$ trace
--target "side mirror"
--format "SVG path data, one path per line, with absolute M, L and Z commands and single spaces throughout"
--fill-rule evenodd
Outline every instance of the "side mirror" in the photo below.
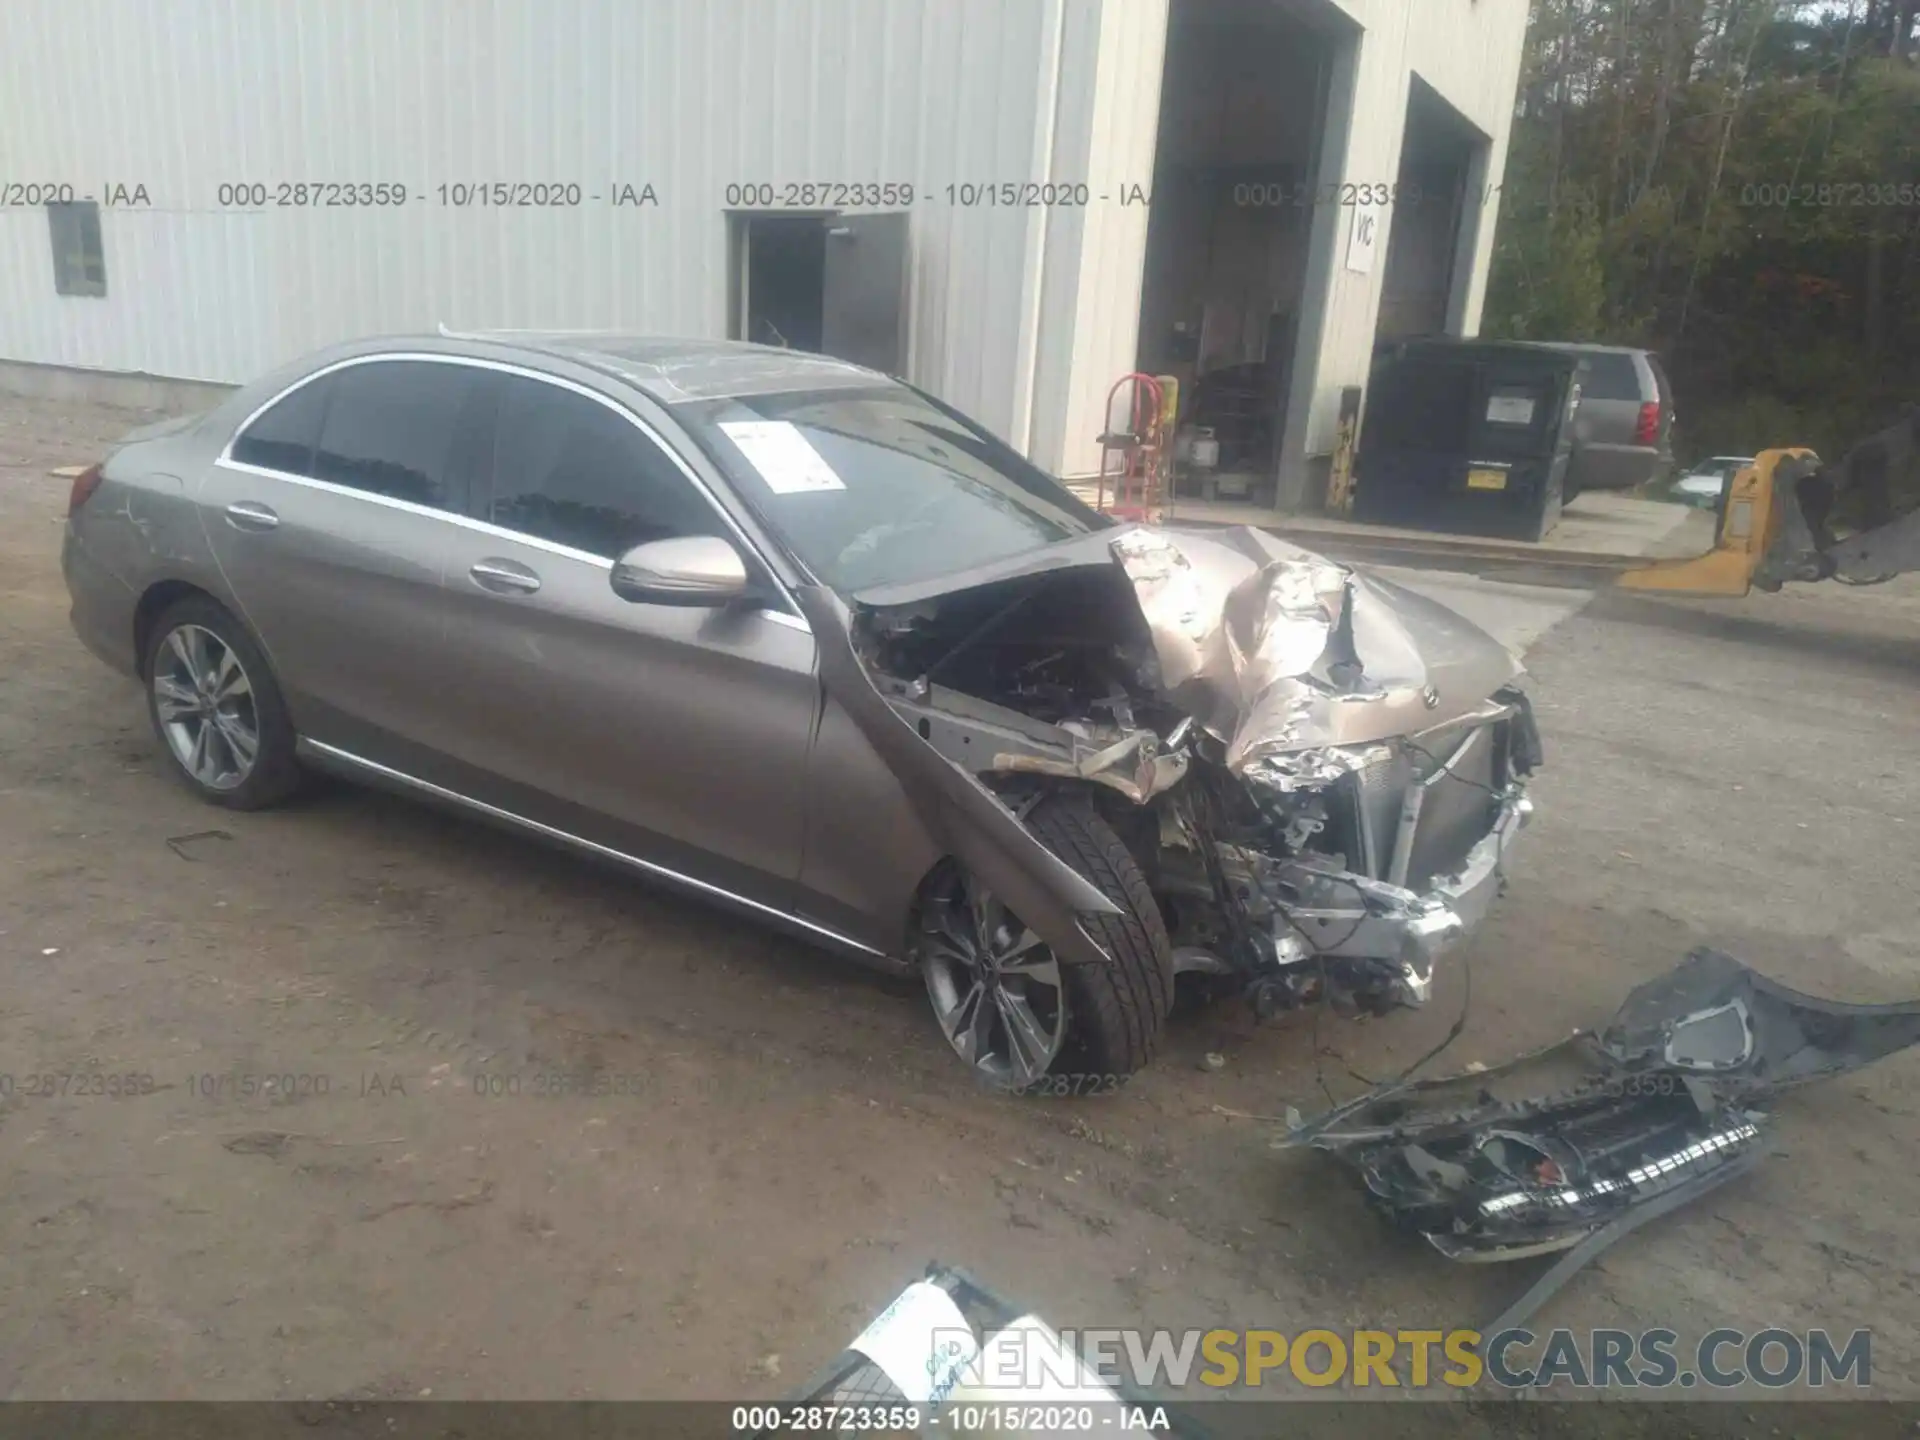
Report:
M 631 548 L 614 564 L 609 581 L 615 593 L 629 602 L 688 607 L 721 607 L 741 598 L 749 592 L 749 576 L 739 551 L 727 540 L 716 536 L 688 536 L 648 542 Z

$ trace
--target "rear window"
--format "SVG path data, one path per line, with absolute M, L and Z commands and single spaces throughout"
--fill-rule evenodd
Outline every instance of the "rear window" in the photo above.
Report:
M 275 403 L 233 440 L 231 451 L 232 460 L 298 476 L 313 475 L 313 458 L 333 376 L 307 383 Z
M 1581 383 L 1584 398 L 1600 400 L 1642 401 L 1639 373 L 1631 354 L 1615 352 L 1586 352 L 1581 355 L 1587 367 Z

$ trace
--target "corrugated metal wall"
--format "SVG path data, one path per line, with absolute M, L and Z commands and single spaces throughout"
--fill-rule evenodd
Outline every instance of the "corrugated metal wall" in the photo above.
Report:
M 1503 174 L 1528 14 L 1528 0 L 1332 0 L 1365 27 L 1351 56 L 1343 155 L 1337 178 L 1357 185 L 1396 181 L 1407 122 L 1410 79 L 1415 72 L 1488 139 L 1486 169 L 1494 185 Z M 1372 273 L 1354 273 L 1343 263 L 1357 211 L 1332 212 L 1321 217 L 1328 276 L 1326 318 L 1313 373 L 1302 380 L 1313 385 L 1309 423 L 1296 431 L 1308 454 L 1326 455 L 1334 444 L 1340 387 L 1364 384 L 1369 374 L 1394 215 L 1388 208 Z M 1467 300 L 1460 318 L 1463 333 L 1476 334 L 1499 200 L 1482 192 L 1472 254 L 1459 258 L 1468 273 Z
M 103 211 L 107 298 L 56 297 L 44 210 L 0 209 L 0 358 L 234 382 L 337 337 L 435 326 L 612 328 L 711 336 L 725 333 L 727 289 L 726 185 L 731 182 L 892 181 L 916 185 L 910 375 L 1004 432 L 1023 424 L 1036 311 L 1031 284 L 1039 212 L 949 206 L 946 184 L 1032 176 L 1062 30 L 1058 0 L 336 0 L 325 4 L 231 0 L 53 0 L 0 6 L 0 180 L 64 180 L 97 197 L 106 182 L 146 185 L 151 209 Z M 401 181 L 415 198 L 399 209 L 222 211 L 216 200 L 222 182 Z M 557 210 L 450 209 L 437 203 L 438 184 L 500 180 L 576 182 L 603 201 Z M 653 185 L 658 207 L 616 210 L 604 199 L 617 184 Z
M 897 181 L 914 185 L 909 374 L 1061 472 L 1092 469 L 1107 385 L 1134 365 L 1148 211 L 1109 199 L 1081 209 L 957 208 L 945 196 L 949 182 L 1085 181 L 1096 195 L 1151 185 L 1169 0 L 63 0 L 14 0 L 0 7 L 0 182 L 70 181 L 84 195 L 113 183 L 146 186 L 150 208 L 104 211 L 107 297 L 56 296 L 45 211 L 0 208 L 0 359 L 235 382 L 335 338 L 435 326 L 601 328 L 718 337 L 728 321 L 727 185 L 740 182 Z M 1490 177 L 1501 173 L 1528 0 L 1273 0 L 1303 18 L 1343 13 L 1364 28 L 1349 47 L 1320 181 L 1391 181 L 1397 169 L 1412 69 L 1490 137 Z M 1287 464 L 1329 447 L 1339 386 L 1365 380 L 1383 279 L 1341 266 L 1351 211 L 1314 212 L 1303 339 Z M 223 182 L 399 181 L 412 197 L 402 209 L 221 209 Z M 570 210 L 455 209 L 437 203 L 442 182 L 571 182 L 602 198 Z M 1485 208 L 1456 308 L 1476 326 L 1497 201 Z M 657 207 L 613 208 L 617 185 L 653 186 Z
M 1101 454 L 1096 437 L 1107 428 L 1106 401 L 1113 382 L 1136 367 L 1142 276 L 1150 211 L 1144 203 L 1120 203 L 1123 194 L 1137 199 L 1152 189 L 1167 30 L 1168 0 L 1121 0 L 1103 7 L 1095 56 L 1094 104 L 1089 119 L 1090 149 L 1087 175 L 1093 192 L 1115 198 L 1087 208 L 1073 299 L 1071 375 L 1057 420 L 1060 439 L 1058 470 L 1067 475 L 1097 472 Z

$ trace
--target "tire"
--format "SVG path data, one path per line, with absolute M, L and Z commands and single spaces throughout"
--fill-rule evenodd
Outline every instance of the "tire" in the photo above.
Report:
M 1027 817 L 1028 828 L 1053 853 L 1114 903 L 1120 914 L 1085 918 L 1086 931 L 1111 956 L 1112 964 L 1066 966 L 1069 1026 L 1065 1045 L 1051 1075 L 1122 1079 L 1145 1067 L 1153 1058 L 1175 995 L 1171 946 L 1161 912 L 1141 869 L 1119 837 L 1083 796 L 1055 795 L 1043 800 Z
M 984 1085 L 1017 1093 L 1073 1095 L 1110 1092 L 1150 1060 L 1170 1008 L 1173 990 L 1171 949 L 1161 914 L 1143 876 L 1124 844 L 1083 796 L 1055 795 L 1043 799 L 1028 815 L 1026 825 L 1039 841 L 1116 905 L 1118 915 L 1087 918 L 1088 933 L 1111 958 L 1111 963 L 1067 964 L 976 878 L 955 864 L 937 870 L 920 900 L 916 951 L 937 1023 L 953 1050 Z
M 243 623 L 210 597 L 193 596 L 169 606 L 152 625 L 142 660 L 149 718 L 171 770 L 202 801 L 238 811 L 262 810 L 286 800 L 298 789 L 303 776 L 295 758 L 295 735 L 282 694 L 266 657 Z M 220 673 L 217 700 L 214 686 L 206 683 L 217 668 Z M 253 740 L 251 759 L 244 756 L 247 736 Z M 189 678 L 198 670 L 202 683 L 189 687 Z

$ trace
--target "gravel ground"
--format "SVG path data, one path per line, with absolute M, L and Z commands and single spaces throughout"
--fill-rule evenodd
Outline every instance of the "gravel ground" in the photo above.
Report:
M 1604 595 L 1545 634 L 1529 657 L 1550 761 L 1509 894 L 1424 1012 L 1364 1024 L 1303 1016 L 1260 1027 L 1233 1004 L 1179 1017 L 1160 1063 L 1116 1097 L 1022 1103 L 977 1092 L 941 1046 L 920 995 L 624 877 L 386 796 L 329 786 L 284 812 L 234 816 L 201 807 L 165 773 L 136 689 L 90 657 L 68 631 L 57 554 L 66 485 L 46 469 L 91 459 L 141 415 L 0 397 L 0 1069 L 16 1082 L 0 1113 L 0 1397 L 774 1397 L 825 1359 L 930 1258 L 964 1266 L 1064 1325 L 1450 1327 L 1483 1321 L 1526 1283 L 1523 1269 L 1458 1268 L 1386 1231 L 1322 1157 L 1275 1153 L 1269 1117 L 1317 1107 L 1407 1063 L 1448 1030 L 1472 977 L 1471 1016 L 1447 1067 L 1496 1060 L 1598 1019 L 1696 943 L 1715 943 L 1792 985 L 1848 1000 L 1920 995 L 1914 924 L 1920 749 L 1920 585 L 1816 590 L 1721 604 Z M 1755 1174 L 1623 1243 L 1552 1301 L 1537 1325 L 1873 1329 L 1875 1392 L 1912 1398 L 1920 1313 L 1913 1176 L 1920 1056 L 1904 1056 L 1784 1104 L 1771 1158 Z M 635 1093 L 551 1098 L 477 1095 L 474 1079 L 593 1069 Z M 26 1075 L 152 1074 L 161 1088 L 137 1099 L 26 1096 Z M 240 1094 L 246 1075 L 296 1076 L 290 1098 Z M 167 838 L 216 828 L 231 835 L 170 849 Z

